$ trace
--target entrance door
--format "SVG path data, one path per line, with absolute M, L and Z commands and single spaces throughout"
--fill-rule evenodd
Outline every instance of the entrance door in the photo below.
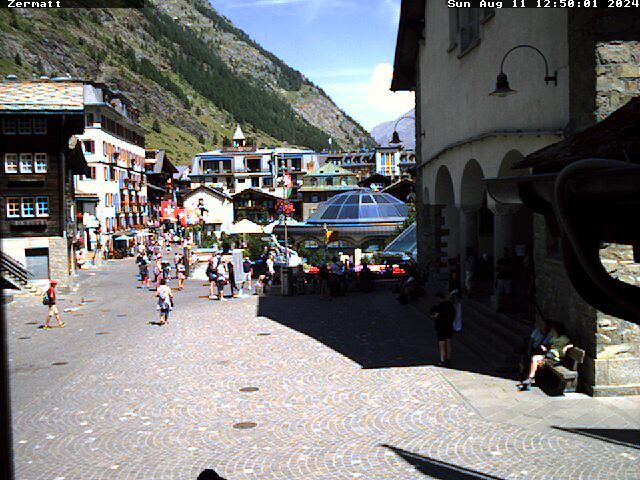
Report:
M 32 280 L 43 279 L 49 279 L 49 248 L 32 248 L 30 249 L 25 249 L 26 264 L 26 268 L 29 273 L 28 278 Z

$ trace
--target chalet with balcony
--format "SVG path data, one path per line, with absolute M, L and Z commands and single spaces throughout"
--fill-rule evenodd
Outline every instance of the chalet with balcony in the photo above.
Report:
M 87 165 L 79 143 L 74 136 L 83 133 L 84 84 L 76 81 L 54 81 L 42 79 L 34 81 L 7 80 L 0 83 L 0 158 L 2 162 L 2 174 L 0 178 L 0 211 L 3 254 L 22 264 L 28 270 L 30 280 L 55 278 L 63 288 L 71 286 L 74 268 L 76 225 L 73 176 L 87 173 Z

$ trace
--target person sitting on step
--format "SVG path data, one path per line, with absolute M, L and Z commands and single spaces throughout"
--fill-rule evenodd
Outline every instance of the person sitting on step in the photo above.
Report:
M 528 378 L 523 381 L 519 386 L 520 391 L 525 391 L 529 390 L 534 381 L 538 368 L 546 363 L 554 366 L 559 364 L 569 348 L 573 346 L 569 338 L 566 333 L 566 330 L 563 324 L 559 322 L 553 322 L 551 329 L 551 339 L 548 347 L 540 345 L 541 353 L 532 355 Z

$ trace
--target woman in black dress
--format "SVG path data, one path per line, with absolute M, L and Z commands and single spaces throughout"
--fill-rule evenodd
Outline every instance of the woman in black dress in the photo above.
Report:
M 451 361 L 452 347 L 453 325 L 455 317 L 455 309 L 452 303 L 448 299 L 444 292 L 438 292 L 436 295 L 437 304 L 431 308 L 431 315 L 434 320 L 438 343 L 440 359 L 437 366 L 449 366 Z

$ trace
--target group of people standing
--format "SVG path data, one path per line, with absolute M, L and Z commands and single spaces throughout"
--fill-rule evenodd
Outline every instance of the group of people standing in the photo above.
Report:
M 251 289 L 251 282 L 253 265 L 249 257 L 244 257 L 242 263 L 242 272 L 236 272 L 233 261 L 225 261 L 220 253 L 216 254 L 212 254 L 207 263 L 206 274 L 209 281 L 209 299 L 217 299 L 224 302 L 224 290 L 227 283 L 230 288 L 232 298 L 237 298 L 240 288 L 244 289 L 246 288 Z

